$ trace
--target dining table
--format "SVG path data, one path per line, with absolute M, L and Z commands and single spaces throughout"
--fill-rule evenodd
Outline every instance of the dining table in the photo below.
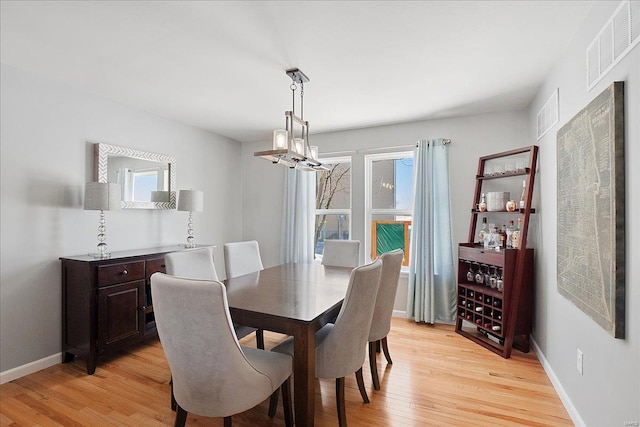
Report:
M 289 335 L 294 337 L 293 375 L 293 393 L 296 427 L 314 426 L 315 392 L 315 333 L 326 324 L 334 320 L 338 314 L 345 296 L 352 268 L 322 266 L 318 263 L 287 263 L 244 275 L 225 280 L 229 309 L 234 323 Z

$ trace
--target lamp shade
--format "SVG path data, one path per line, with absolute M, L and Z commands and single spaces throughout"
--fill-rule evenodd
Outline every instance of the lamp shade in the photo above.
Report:
M 182 211 L 199 212 L 203 212 L 203 191 L 197 190 L 180 190 L 179 193 L 177 210 Z
M 151 191 L 151 202 L 169 202 L 169 191 Z
M 121 209 L 121 190 L 119 185 L 115 183 L 110 183 L 88 182 L 85 187 L 84 210 L 117 210 Z

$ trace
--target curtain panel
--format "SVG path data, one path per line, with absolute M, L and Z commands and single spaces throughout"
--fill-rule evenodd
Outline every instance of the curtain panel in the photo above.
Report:
M 407 307 L 407 315 L 417 322 L 435 323 L 437 321 L 448 323 L 455 321 L 456 309 L 456 286 L 454 277 L 451 223 L 448 154 L 449 147 L 440 139 L 419 141 L 415 152 L 414 175 L 414 201 L 410 248 Z
M 293 168 L 286 169 L 284 181 L 282 226 L 281 229 L 281 246 L 280 263 L 301 262 L 313 261 L 313 253 L 315 214 L 315 194 L 316 174 L 297 170 Z

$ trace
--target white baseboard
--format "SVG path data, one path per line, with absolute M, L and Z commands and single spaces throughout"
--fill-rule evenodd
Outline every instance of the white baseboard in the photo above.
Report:
M 398 310 L 393 310 L 392 317 L 396 317 L 407 318 L 407 314 L 406 311 Z
M 39 360 L 2 372 L 0 372 L 0 384 L 6 383 L 30 374 L 60 363 L 62 362 L 62 353 L 58 353 Z
M 555 374 L 544 354 L 537 343 L 532 336 L 531 343 L 535 350 L 537 357 L 551 382 L 554 388 L 558 394 L 564 406 L 572 420 L 575 426 L 582 427 L 586 427 L 586 425 L 564 389 L 558 378 Z

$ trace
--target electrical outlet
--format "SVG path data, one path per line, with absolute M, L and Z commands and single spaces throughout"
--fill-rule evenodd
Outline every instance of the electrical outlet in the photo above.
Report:
M 583 376 L 583 354 L 581 350 L 579 349 L 577 349 L 577 369 L 581 376 L 582 374 Z

